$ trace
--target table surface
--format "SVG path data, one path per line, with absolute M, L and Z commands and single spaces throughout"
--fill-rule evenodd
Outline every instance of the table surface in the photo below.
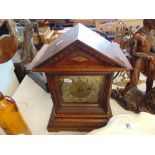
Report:
M 20 111 L 22 115 L 29 127 L 32 132 L 32 134 L 37 135 L 49 135 L 47 134 L 54 135 L 80 135 L 87 134 L 87 132 L 74 132 L 70 131 L 52 132 L 48 132 L 47 129 L 48 122 L 51 112 L 53 104 L 49 93 L 45 92 L 40 86 L 27 75 L 26 75 L 22 82 L 17 89 L 12 97 L 14 98 Z M 112 99 L 110 99 L 110 102 L 113 116 L 115 116 L 123 114 L 133 114 L 133 112 L 127 111 L 118 105 L 117 102 Z M 145 85 L 144 83 L 140 85 L 139 84 L 140 89 L 145 89 Z M 4 132 L 0 131 L 0 134 L 4 134 Z M 115 84 L 114 86 L 113 84 L 113 88 L 116 88 Z

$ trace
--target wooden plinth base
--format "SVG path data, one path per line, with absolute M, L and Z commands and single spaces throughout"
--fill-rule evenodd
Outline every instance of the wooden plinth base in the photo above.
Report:
M 71 114 L 64 114 L 60 116 L 59 114 L 54 114 L 56 113 L 52 112 L 51 117 L 49 121 L 48 127 L 47 128 L 49 132 L 67 131 L 91 131 L 98 128 L 105 126 L 109 120 L 112 116 L 111 109 L 109 109 L 108 113 L 105 115 L 101 115 L 94 114 L 90 115 L 84 114 L 79 115 Z

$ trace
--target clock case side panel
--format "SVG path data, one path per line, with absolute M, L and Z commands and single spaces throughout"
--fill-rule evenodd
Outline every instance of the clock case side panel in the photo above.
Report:
M 46 73 L 47 82 L 49 91 L 51 96 L 51 98 L 53 102 L 53 110 L 57 112 L 58 110 L 59 112 L 60 107 L 59 100 L 56 92 L 54 91 L 56 90 L 55 86 L 55 82 L 53 78 L 53 74 L 49 73 Z
M 107 74 L 107 76 L 105 84 L 105 92 L 106 92 L 105 96 L 105 100 L 102 102 L 104 102 L 103 107 L 104 105 L 103 109 L 104 108 L 106 113 L 108 113 L 110 108 L 111 111 L 110 106 L 110 100 L 112 88 L 112 85 L 114 73 L 110 73 L 112 74 Z

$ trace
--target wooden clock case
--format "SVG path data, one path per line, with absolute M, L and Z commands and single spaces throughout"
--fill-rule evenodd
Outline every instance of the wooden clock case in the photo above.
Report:
M 107 124 L 108 121 L 112 114 L 109 102 L 111 91 L 113 76 L 114 71 L 122 71 L 127 69 L 125 68 L 132 69 L 128 61 L 122 52 L 114 51 L 111 49 L 109 53 L 107 51 L 106 46 L 110 46 L 111 42 L 108 41 L 94 32 L 90 30 L 81 24 L 77 24 L 77 25 L 56 40 L 51 43 L 45 50 L 37 54 L 36 58 L 32 62 L 27 68 L 37 72 L 45 72 L 47 79 L 49 89 L 53 103 L 53 107 L 48 125 L 48 131 L 70 131 L 90 131 L 94 129 L 99 128 Z M 104 81 L 102 87 L 102 93 L 100 103 L 94 104 L 79 104 L 75 103 L 71 104 L 63 104 L 60 99 L 60 93 L 56 83 L 55 76 L 64 76 L 104 76 Z

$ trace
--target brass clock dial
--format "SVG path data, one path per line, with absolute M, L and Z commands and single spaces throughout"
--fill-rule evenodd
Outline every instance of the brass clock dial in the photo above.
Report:
M 90 95 L 92 91 L 92 87 L 88 84 L 89 83 L 81 80 L 78 81 L 74 82 L 73 83 L 73 84 L 69 86 L 69 91 L 72 96 L 79 98 L 84 98 Z
M 62 95 L 62 99 L 64 103 L 97 103 L 101 89 L 101 88 L 103 81 L 103 76 L 61 76 L 59 80 L 60 85 L 60 90 Z

